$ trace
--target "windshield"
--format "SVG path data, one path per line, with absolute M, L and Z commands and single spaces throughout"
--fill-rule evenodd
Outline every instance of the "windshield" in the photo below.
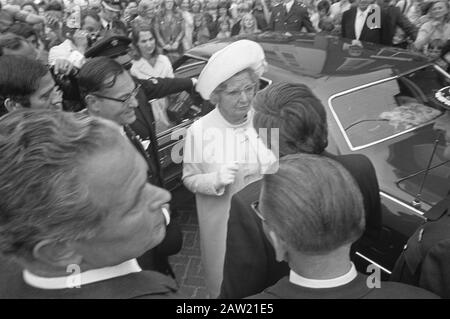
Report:
M 425 125 L 443 113 L 442 104 L 434 97 L 437 91 L 450 84 L 449 78 L 431 65 L 400 77 L 376 84 L 334 97 L 330 103 L 349 146 L 353 151 L 373 145 L 416 129 Z

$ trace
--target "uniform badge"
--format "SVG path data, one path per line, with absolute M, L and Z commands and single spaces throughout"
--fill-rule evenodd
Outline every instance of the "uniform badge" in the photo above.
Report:
M 114 39 L 116 40 L 111 41 L 111 45 L 114 47 L 118 45 L 118 40 Z
M 150 79 L 152 83 L 156 85 L 157 83 L 158 85 L 158 80 L 154 78 L 152 78 Z

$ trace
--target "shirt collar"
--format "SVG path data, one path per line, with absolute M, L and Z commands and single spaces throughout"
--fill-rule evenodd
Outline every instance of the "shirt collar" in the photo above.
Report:
M 83 272 L 78 275 L 74 274 L 68 276 L 56 277 L 43 277 L 33 274 L 27 270 L 23 270 L 23 280 L 29 285 L 36 288 L 45 289 L 63 289 L 72 288 L 92 283 L 106 280 L 142 271 L 142 270 L 135 259 L 131 259 L 118 265 L 90 270 Z
M 341 276 L 335 278 L 329 279 L 311 279 L 303 277 L 299 275 L 292 270 L 290 272 L 289 281 L 294 284 L 300 286 L 310 288 L 332 288 L 340 286 L 347 284 L 356 278 L 357 274 L 356 268 L 352 262 L 351 264 L 351 269 L 345 274 Z
M 371 10 L 372 6 L 370 5 L 365 9 L 367 10 L 363 11 L 358 7 L 357 8 L 358 15 L 362 13 L 365 15 Z

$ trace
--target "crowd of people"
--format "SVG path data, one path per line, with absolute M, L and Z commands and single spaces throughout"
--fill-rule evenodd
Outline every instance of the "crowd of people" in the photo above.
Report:
M 241 38 L 212 55 L 198 78 L 175 78 L 171 64 L 186 50 L 207 40 L 270 30 L 286 32 L 336 32 L 350 39 L 407 47 L 432 55 L 442 55 L 444 44 L 450 38 L 448 1 L 421 2 L 409 0 L 376 2 L 368 0 L 321 2 L 203 1 L 143 0 L 136 2 L 70 0 L 62 2 L 1 3 L 0 25 L 0 298 L 181 298 L 168 258 L 181 250 L 182 234 L 172 215 L 177 213 L 162 174 L 155 123 L 167 121 L 167 95 L 187 91 L 194 101 L 208 100 L 216 108 L 190 126 L 185 135 L 182 182 L 195 195 L 200 233 L 201 256 L 209 295 L 214 298 L 427 298 L 450 297 L 450 277 L 447 273 L 449 253 L 445 223 L 427 224 L 412 237 L 411 246 L 427 242 L 411 275 L 406 251 L 394 269 L 393 281 L 383 282 L 380 287 L 368 287 L 366 274 L 358 273 L 350 257 L 362 235 L 377 240 L 381 226 L 381 206 L 376 172 L 366 155 L 329 155 L 325 150 L 329 141 L 325 107 L 307 86 L 297 83 L 275 83 L 259 91 L 260 78 L 267 65 L 262 47 L 256 42 Z M 450 137 L 450 119 L 447 111 L 438 121 L 435 128 Z M 435 208 L 447 214 L 448 198 Z M 276 137 L 269 142 L 260 135 L 261 131 Z M 429 229 L 440 229 L 439 236 L 428 236 Z M 379 13 L 373 25 L 365 22 Z M 450 159 L 449 146 L 443 154 Z

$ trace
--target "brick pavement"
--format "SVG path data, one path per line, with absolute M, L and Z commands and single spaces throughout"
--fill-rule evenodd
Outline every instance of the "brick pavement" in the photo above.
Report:
M 178 215 L 173 219 L 180 224 L 183 235 L 183 245 L 181 251 L 177 254 L 168 258 L 176 275 L 177 280 L 180 287 L 180 292 L 190 298 L 201 299 L 209 297 L 205 285 L 203 271 L 200 257 L 199 234 L 197 215 L 196 213 L 194 195 L 182 187 L 172 192 L 174 200 L 177 204 Z

